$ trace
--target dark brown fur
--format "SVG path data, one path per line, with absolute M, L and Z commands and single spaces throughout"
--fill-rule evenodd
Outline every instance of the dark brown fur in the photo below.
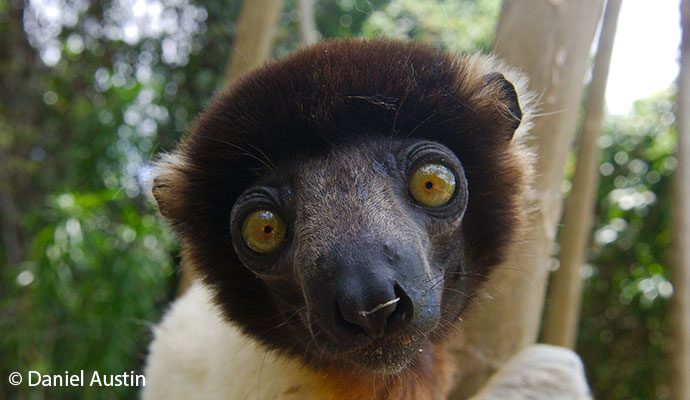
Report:
M 463 262 L 471 268 L 465 276 L 475 289 L 494 266 L 501 262 L 520 222 L 520 198 L 525 190 L 528 165 L 520 145 L 510 141 L 521 116 L 511 105 L 516 96 L 486 70 L 486 62 L 448 55 L 415 43 L 352 40 L 321 43 L 280 60 L 272 61 L 241 78 L 215 98 L 177 149 L 177 162 L 162 160 L 160 172 L 154 182 L 154 194 L 163 215 L 170 220 L 183 242 L 185 266 L 190 267 L 215 291 L 216 300 L 228 319 L 267 346 L 301 358 L 314 367 L 329 372 L 334 393 L 355 390 L 349 384 L 357 373 L 346 366 L 307 356 L 303 342 L 295 338 L 284 322 L 291 317 L 277 310 L 265 280 L 244 267 L 233 248 L 229 222 L 234 200 L 259 179 L 280 179 L 282 168 L 292 168 L 300 160 L 316 159 L 342 145 L 387 138 L 398 139 L 422 139 L 441 143 L 452 151 L 462 164 L 468 184 L 469 200 L 462 224 Z M 455 317 L 442 322 L 429 336 L 428 354 L 418 357 L 404 373 L 414 375 L 356 379 L 362 389 L 361 398 L 372 397 L 370 382 L 379 380 L 390 398 L 440 398 L 448 388 L 448 367 L 443 362 L 443 345 L 452 335 Z M 343 218 L 335 230 L 344 228 L 352 219 Z M 463 296 L 471 298 L 475 291 L 469 288 Z M 467 302 L 449 294 L 448 299 Z M 427 394 L 423 387 L 433 388 Z

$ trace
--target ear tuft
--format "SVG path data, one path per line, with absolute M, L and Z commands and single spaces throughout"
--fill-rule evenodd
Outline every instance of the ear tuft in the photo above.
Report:
M 159 211 L 164 217 L 169 218 L 166 212 L 165 201 L 166 196 L 165 195 L 167 188 L 166 180 L 160 176 L 156 176 L 153 180 L 152 193 L 158 207 Z
M 501 115 L 509 121 L 510 137 L 509 139 L 512 139 L 512 135 L 519 126 L 522 119 L 522 111 L 518 99 L 517 93 L 513 84 L 505 78 L 503 74 L 496 72 L 484 75 L 484 81 L 487 86 L 493 87 L 497 90 L 497 94 L 501 105 Z
M 182 170 L 186 167 L 181 155 L 177 153 L 169 153 L 162 156 L 155 164 L 154 177 L 152 182 L 151 191 L 160 212 L 164 217 L 172 222 L 175 220 L 175 205 L 180 203 L 176 200 L 180 198 L 181 189 L 180 185 Z

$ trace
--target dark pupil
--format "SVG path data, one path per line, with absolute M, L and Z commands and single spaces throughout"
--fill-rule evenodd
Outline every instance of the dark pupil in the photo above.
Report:
M 431 181 L 427 181 L 425 185 L 426 189 L 431 189 L 433 187 L 433 183 Z
M 267 234 L 271 233 L 272 229 L 270 226 L 265 226 L 264 228 L 264 232 Z

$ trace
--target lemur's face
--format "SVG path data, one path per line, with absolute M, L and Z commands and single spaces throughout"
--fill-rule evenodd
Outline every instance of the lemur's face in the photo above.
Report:
M 266 283 L 278 310 L 295 339 L 305 341 L 305 351 L 314 357 L 343 360 L 370 371 L 385 373 L 395 372 L 406 366 L 415 354 L 424 351 L 439 324 L 451 325 L 473 291 L 467 285 L 461 224 L 468 201 L 468 190 L 463 167 L 452 151 L 440 144 L 421 140 L 380 139 L 334 146 L 325 154 L 305 160 L 275 165 L 277 172 L 267 174 L 241 195 L 234 205 L 231 217 L 232 243 L 242 263 Z
M 152 189 L 162 214 L 170 220 L 183 242 L 182 261 L 209 287 L 226 320 L 269 348 L 301 359 L 313 367 L 345 368 L 392 374 L 408 365 L 419 366 L 431 347 L 449 338 L 459 316 L 492 268 L 502 260 L 520 219 L 519 199 L 525 187 L 527 161 L 512 138 L 523 117 L 514 86 L 499 72 L 491 59 L 447 55 L 415 43 L 352 40 L 321 43 L 254 70 L 218 96 L 196 122 L 175 153 L 162 160 Z

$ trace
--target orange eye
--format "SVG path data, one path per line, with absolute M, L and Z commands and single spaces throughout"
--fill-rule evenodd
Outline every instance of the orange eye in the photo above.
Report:
M 244 241 L 249 248 L 258 253 L 263 254 L 269 253 L 277 249 L 284 240 L 286 229 L 285 224 L 279 216 L 271 211 L 267 210 L 257 210 L 252 213 L 244 220 L 242 230 L 242 236 Z
M 415 200 L 420 204 L 424 206 L 433 208 L 443 206 L 449 202 L 455 190 L 456 184 L 455 176 L 450 169 L 440 164 L 432 163 L 421 165 L 411 176 L 409 183 L 409 190 Z

